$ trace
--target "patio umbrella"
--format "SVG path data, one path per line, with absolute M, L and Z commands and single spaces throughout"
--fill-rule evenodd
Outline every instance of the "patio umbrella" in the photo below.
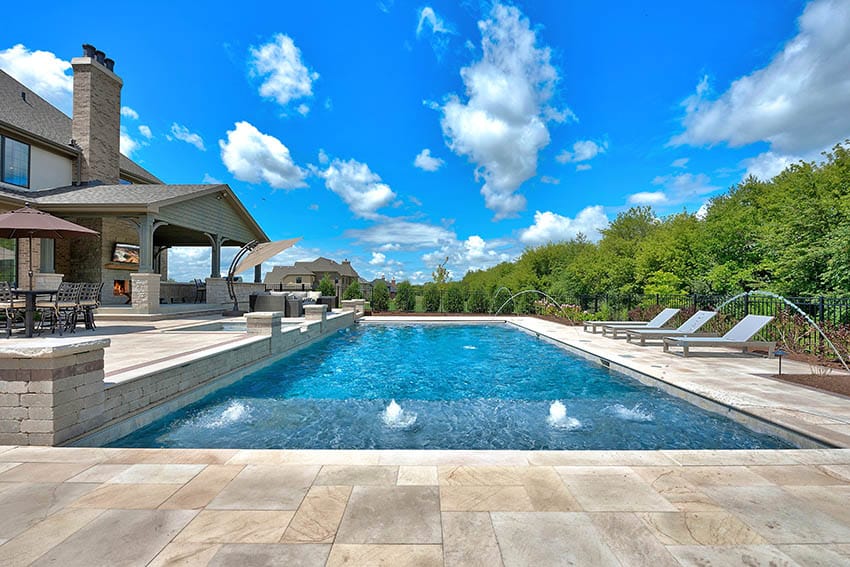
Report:
M 236 293 L 234 285 L 234 278 L 235 274 L 240 273 L 250 268 L 254 267 L 271 258 L 280 252 L 292 246 L 302 238 L 297 238 L 261 243 L 256 240 L 250 242 L 241 247 L 232 260 L 230 268 L 228 272 L 227 285 L 229 294 L 234 303 L 233 310 L 225 313 L 225 315 L 240 315 Z
M 32 254 L 32 238 L 41 238 L 60 239 L 83 236 L 97 236 L 98 232 L 32 208 L 27 204 L 19 209 L 0 214 L 0 238 L 12 238 L 19 239 L 25 237 L 29 237 L 29 288 L 32 289 L 33 285 Z

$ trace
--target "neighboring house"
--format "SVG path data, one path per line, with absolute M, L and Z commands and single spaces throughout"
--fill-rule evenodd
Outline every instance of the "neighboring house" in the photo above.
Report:
M 397 290 L 397 284 L 394 278 L 389 281 L 386 280 L 385 277 L 377 278 L 371 282 L 372 289 L 379 282 L 383 282 L 387 289 L 389 293 L 390 298 L 393 299 L 395 298 Z
M 349 285 L 360 278 L 347 259 L 340 263 L 324 257 L 320 257 L 315 260 L 308 262 L 300 261 L 291 266 L 274 266 L 272 270 L 266 274 L 264 282 L 267 286 L 283 290 L 315 290 L 324 276 L 327 276 L 334 285 L 337 291 L 337 296 L 341 297 L 342 294 Z
M 372 283 L 365 279 L 361 277 L 358 278 L 363 298 L 367 300 L 371 298 L 372 290 Z
M 166 280 L 168 268 L 167 249 L 173 246 L 202 246 L 212 248 L 210 277 L 221 277 L 220 254 L 222 246 L 240 246 L 253 240 L 268 241 L 268 237 L 227 185 L 168 185 L 120 152 L 121 91 L 124 81 L 114 73 L 114 62 L 88 44 L 83 46 L 84 56 L 73 59 L 73 118 L 69 117 L 9 75 L 0 70 L 0 213 L 26 204 L 99 231 L 99 238 L 59 240 L 34 240 L 32 254 L 36 281 L 92 281 L 104 283 L 103 303 L 124 303 L 133 272 L 158 274 Z M 29 254 L 27 239 L 0 241 L 0 279 L 25 285 Z M 116 244 L 138 246 L 139 263 L 115 262 Z M 139 278 L 150 283 L 159 279 Z

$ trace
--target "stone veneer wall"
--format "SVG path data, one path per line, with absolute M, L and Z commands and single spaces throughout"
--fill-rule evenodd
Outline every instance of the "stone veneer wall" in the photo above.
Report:
M 225 278 L 206 278 L 206 303 L 211 304 L 227 304 L 232 305 L 232 300 L 229 295 L 227 288 L 227 282 Z M 240 282 L 236 282 L 235 289 L 240 309 L 247 311 L 248 307 L 249 296 L 252 293 L 265 291 L 265 283 Z

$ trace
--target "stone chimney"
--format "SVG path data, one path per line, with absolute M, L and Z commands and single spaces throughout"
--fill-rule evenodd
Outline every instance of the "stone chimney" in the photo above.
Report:
M 111 59 L 107 59 L 104 52 L 97 50 L 91 45 L 83 44 L 84 56 L 72 59 L 73 74 L 73 102 L 72 137 L 82 149 L 81 182 L 97 181 L 108 184 L 119 184 L 120 122 L 120 95 L 123 82 L 112 70 L 114 63 Z

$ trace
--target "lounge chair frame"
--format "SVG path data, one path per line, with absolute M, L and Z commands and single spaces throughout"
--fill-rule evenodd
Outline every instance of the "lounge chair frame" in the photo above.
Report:
M 717 333 L 700 333 L 697 331 L 717 314 L 715 311 L 698 311 L 677 328 L 672 330 L 662 329 L 630 329 L 626 330 L 626 340 L 631 343 L 633 339 L 639 339 L 640 346 L 646 346 L 646 339 L 662 339 L 665 337 L 685 337 L 692 336 L 717 337 Z
M 714 338 L 708 337 L 663 337 L 663 352 L 670 352 L 670 346 L 678 346 L 682 348 L 683 357 L 689 357 L 690 348 L 695 346 L 710 347 L 742 348 L 742 352 L 746 353 L 755 348 L 767 349 L 769 359 L 774 357 L 776 343 L 771 341 L 755 341 L 750 339 L 769 323 L 774 317 L 757 315 L 748 315 L 723 336 Z

